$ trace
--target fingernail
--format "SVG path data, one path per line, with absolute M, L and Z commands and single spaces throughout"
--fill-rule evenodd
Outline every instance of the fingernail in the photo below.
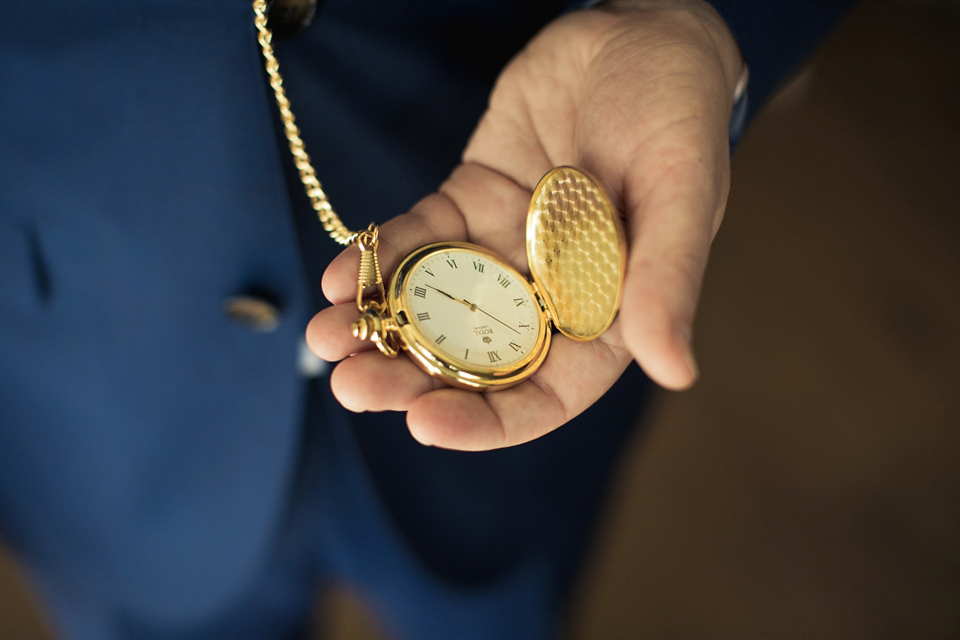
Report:
M 699 377 L 699 370 L 694 358 L 692 348 L 691 332 L 689 328 L 684 326 L 679 326 L 676 330 L 677 341 L 681 357 L 691 373 L 691 383 Z

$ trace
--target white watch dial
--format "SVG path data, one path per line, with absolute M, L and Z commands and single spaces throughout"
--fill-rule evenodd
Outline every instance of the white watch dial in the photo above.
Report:
M 511 270 L 506 270 L 487 255 L 464 250 L 448 249 L 430 255 L 417 264 L 405 281 L 404 292 L 411 315 L 408 319 L 425 339 L 455 362 L 491 368 L 510 367 L 528 358 L 536 347 L 541 331 L 541 316 L 530 286 Z

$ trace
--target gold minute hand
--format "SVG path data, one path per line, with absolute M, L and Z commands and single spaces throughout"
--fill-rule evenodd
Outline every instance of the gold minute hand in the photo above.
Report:
M 431 285 L 427 284 L 426 286 L 451 299 L 467 306 L 473 311 L 479 310 L 481 312 L 519 335 L 519 331 L 494 316 L 488 312 L 480 308 L 474 303 L 472 303 L 464 299 L 460 299 L 450 294 Z
M 427 284 L 425 286 L 438 292 L 447 297 L 451 299 L 467 306 L 473 311 L 477 311 L 477 306 L 464 300 L 457 298 L 450 294 L 431 285 Z

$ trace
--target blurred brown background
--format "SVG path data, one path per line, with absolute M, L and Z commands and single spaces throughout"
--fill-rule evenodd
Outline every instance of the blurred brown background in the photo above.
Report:
M 735 156 L 732 195 L 708 271 L 695 340 L 704 377 L 694 390 L 683 394 L 660 394 L 625 459 L 568 620 L 570 640 L 642 638 L 960 638 L 960 6 L 955 2 L 872 2 L 860 3 L 811 63 L 754 122 Z M 39 607 L 10 555 L 0 552 L 0 639 L 50 639 Z M 382 639 L 375 617 L 351 593 L 336 588 L 325 594 L 315 636 L 330 640 Z

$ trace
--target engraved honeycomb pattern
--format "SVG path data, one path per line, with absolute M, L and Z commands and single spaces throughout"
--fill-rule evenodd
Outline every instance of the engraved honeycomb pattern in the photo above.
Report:
M 618 214 L 604 193 L 590 177 L 573 168 L 560 167 L 544 177 L 533 197 L 527 222 L 527 248 L 529 265 L 534 278 L 543 293 L 548 296 L 555 326 L 567 336 L 582 340 L 592 339 L 603 333 L 613 321 L 619 305 L 625 261 L 624 238 Z

